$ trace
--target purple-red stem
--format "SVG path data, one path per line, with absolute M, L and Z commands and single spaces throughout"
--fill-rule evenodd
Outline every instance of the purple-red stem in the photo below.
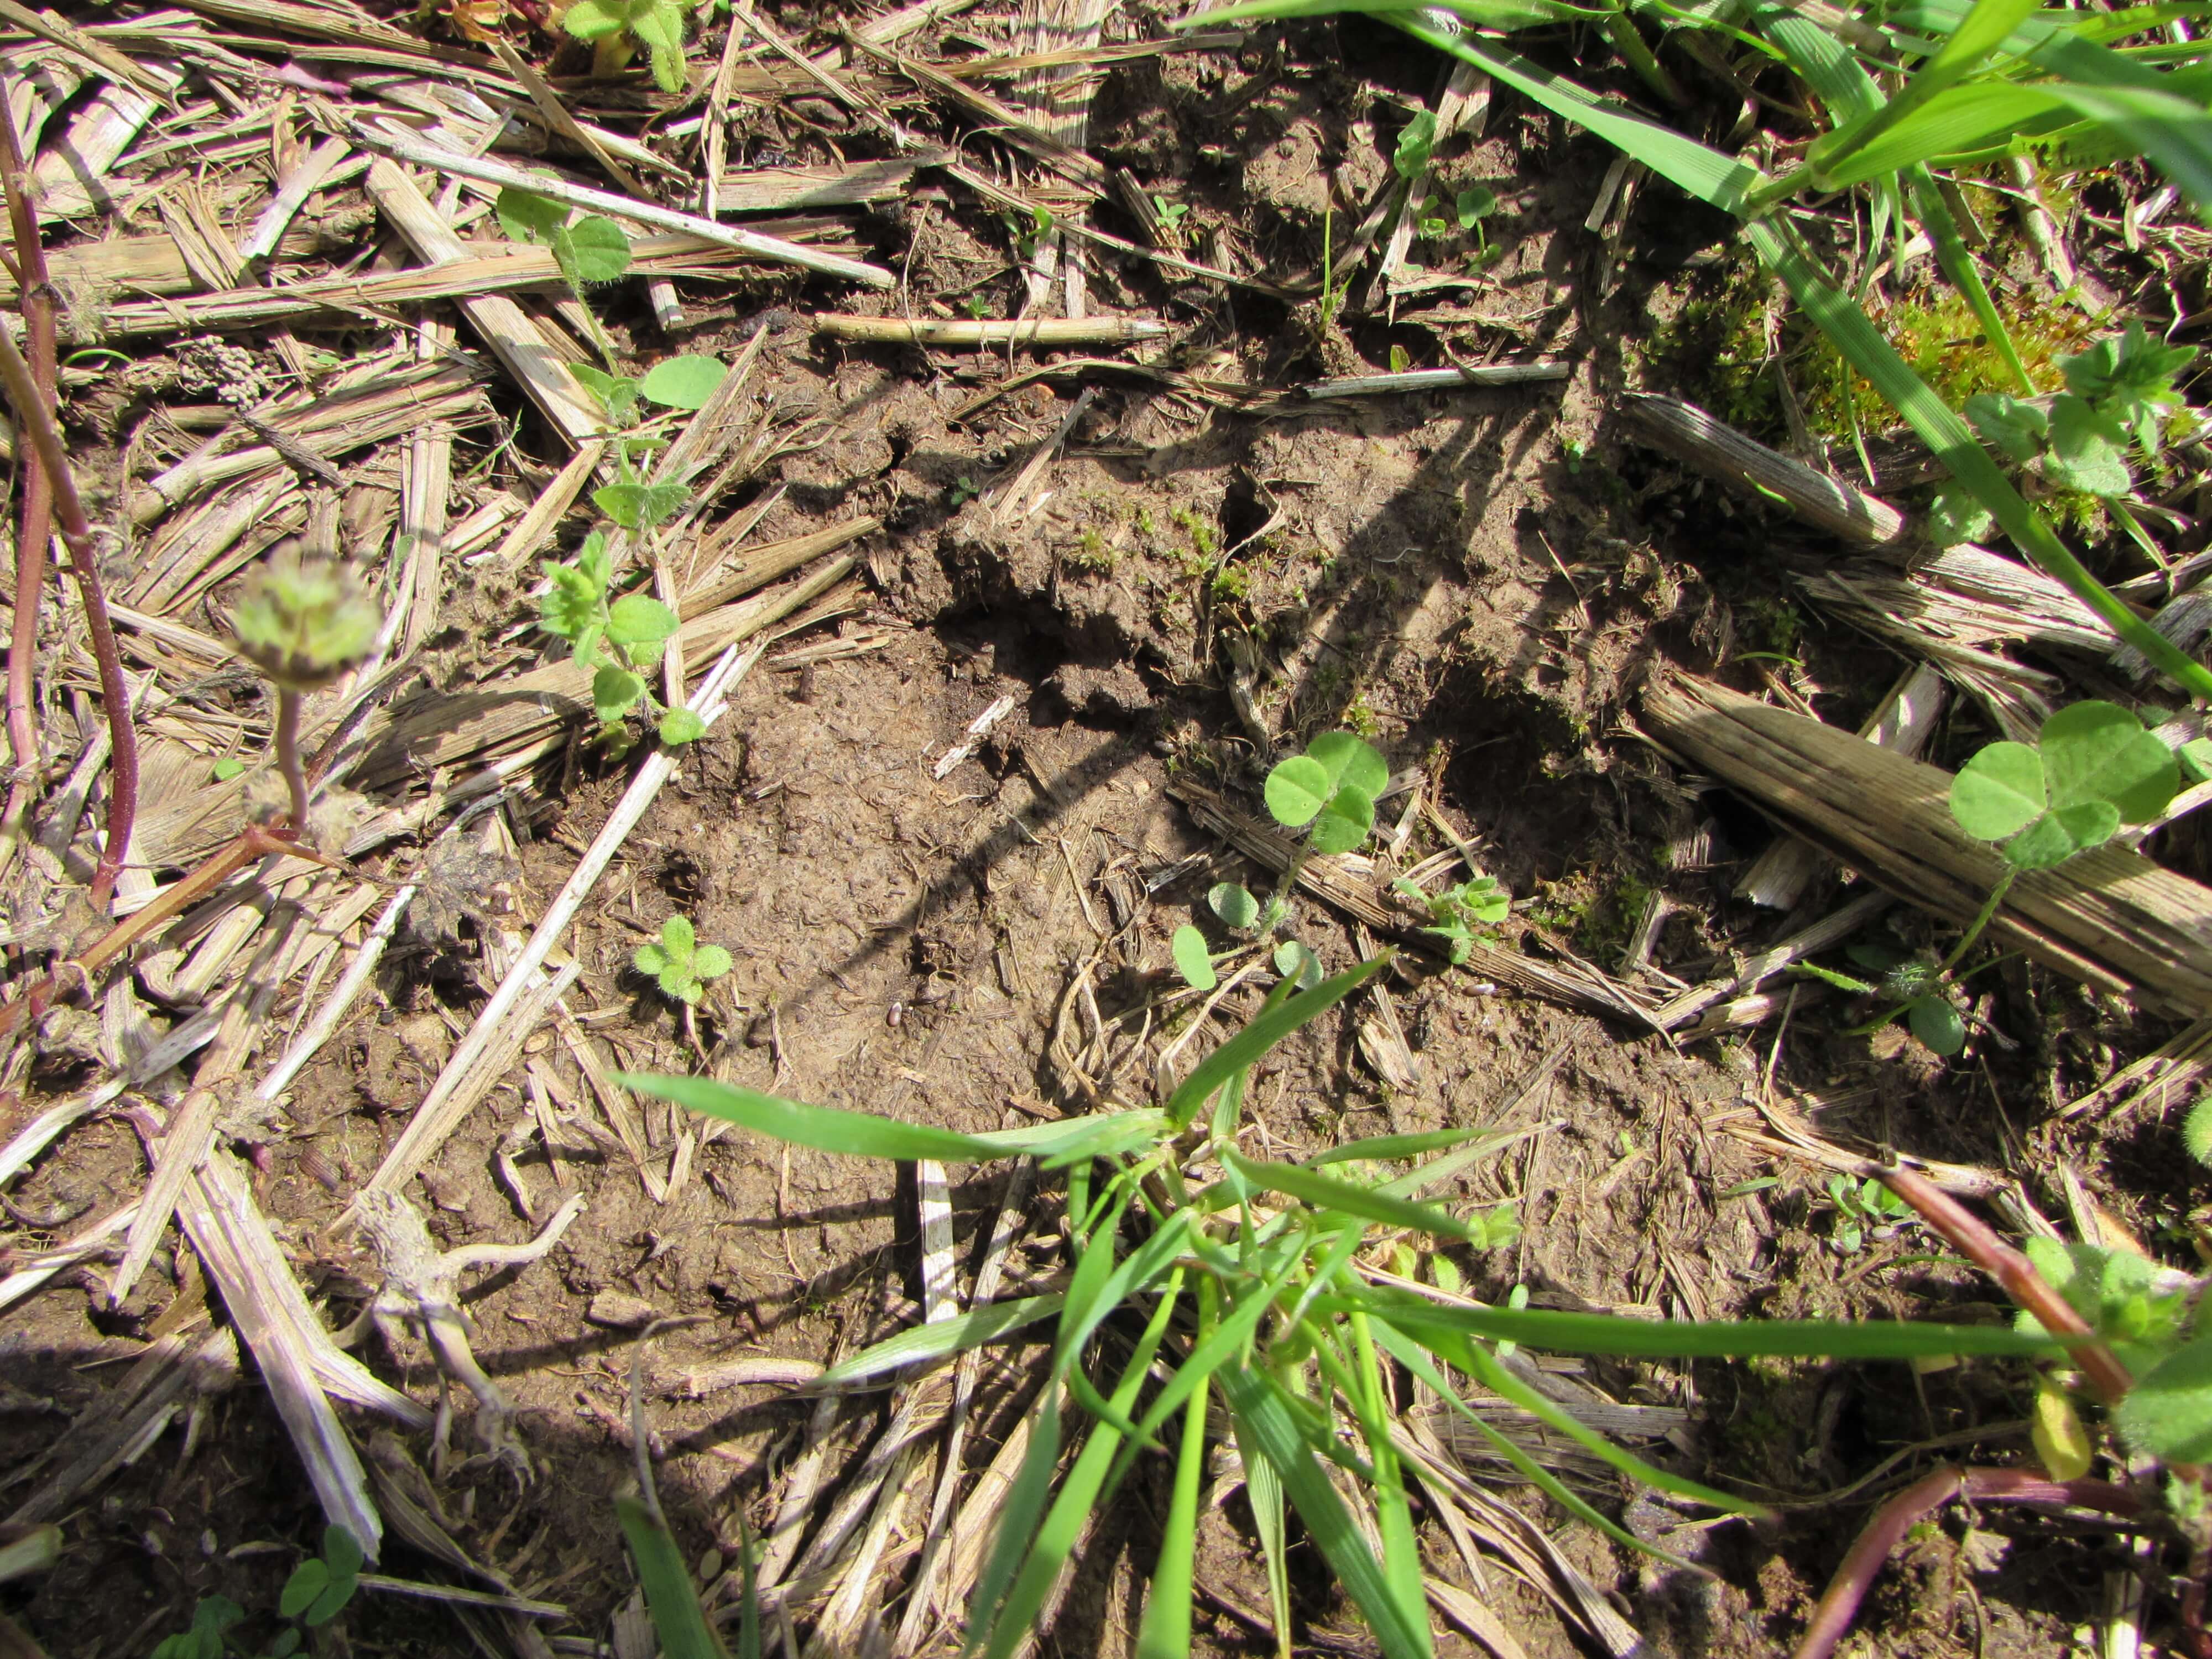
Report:
M 30 368 L 6 330 L 0 328 L 0 377 L 16 410 L 19 430 L 27 436 L 49 478 L 60 531 L 71 555 L 69 568 L 78 585 L 100 680 L 103 707 L 110 731 L 112 747 L 106 844 L 94 877 L 90 897 L 95 909 L 104 908 L 112 896 L 135 820 L 138 781 L 137 757 L 125 682 L 99 574 L 97 552 L 52 405 L 42 397 Z M 11 198 L 20 179 L 9 180 Z
M 19 769 L 35 765 L 39 759 L 36 727 L 32 708 L 33 672 L 52 515 L 52 493 L 44 467 L 33 452 L 26 451 L 20 462 L 24 488 L 17 539 L 12 629 L 6 696 L 7 728 L 14 764 Z M 55 302 L 34 211 L 26 184 L 28 170 L 10 106 L 0 100 L 0 167 L 3 169 L 31 376 L 45 398 L 52 398 L 57 384 Z
M 1912 1526 L 1956 1498 L 1996 1502 L 2036 1502 L 2070 1505 L 2124 1516 L 2139 1513 L 2144 1505 L 2138 1494 L 2111 1483 L 2087 1480 L 2058 1482 L 2031 1470 L 1947 1467 L 1934 1472 L 1893 1497 L 1869 1522 L 1825 1591 L 1792 1659 L 1826 1659 L 1850 1626 L 1865 1595 L 1890 1555 Z

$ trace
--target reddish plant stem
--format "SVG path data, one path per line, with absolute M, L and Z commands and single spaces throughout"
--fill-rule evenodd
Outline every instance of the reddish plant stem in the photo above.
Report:
M 99 573 L 96 548 L 52 407 L 41 396 L 28 366 L 6 331 L 0 329 L 0 377 L 16 410 L 19 428 L 28 438 L 47 474 L 61 532 L 71 555 L 69 568 L 78 586 L 100 681 L 103 708 L 110 731 L 112 748 L 106 842 L 89 895 L 95 910 L 104 908 L 112 896 L 135 822 L 138 786 L 137 757 L 128 692 Z
M 2119 1401 L 2133 1386 L 2132 1376 L 2081 1317 L 2039 1273 L 2025 1255 L 2004 1243 L 1987 1224 L 1920 1174 L 1909 1169 L 1869 1165 L 1868 1170 L 1909 1203 L 1927 1224 L 2000 1285 L 2018 1306 L 2031 1315 L 2052 1335 L 2068 1339 L 2070 1358 L 2089 1378 L 2107 1406 Z
M 18 769 L 36 765 L 40 758 L 31 697 L 38 627 L 52 525 L 52 488 L 36 452 L 25 450 L 21 464 L 23 489 L 17 538 L 13 617 L 6 696 L 7 729 L 14 763 Z M 0 174 L 4 179 L 27 355 L 33 383 L 50 404 L 57 386 L 56 304 L 27 182 L 27 167 L 10 107 L 0 100 Z
M 2125 1516 L 2138 1514 L 2145 1505 L 2136 1493 L 2111 1483 L 2087 1480 L 2058 1482 L 2031 1470 L 1946 1467 L 1933 1473 L 1893 1497 L 1870 1519 L 1826 1589 L 1792 1659 L 1826 1659 L 1851 1623 L 1864 1596 L 1893 1551 L 1913 1526 L 1956 1498 L 1990 1502 L 2027 1502 L 2070 1505 Z

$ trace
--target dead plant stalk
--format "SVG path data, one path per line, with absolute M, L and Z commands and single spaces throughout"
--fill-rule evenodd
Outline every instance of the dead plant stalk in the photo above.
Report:
M 85 612 L 87 627 L 98 668 L 103 706 L 112 742 L 106 837 L 91 886 L 90 899 L 94 909 L 104 909 L 112 897 L 135 821 L 138 789 L 138 760 L 127 688 L 99 573 L 96 549 L 52 409 L 42 395 L 33 373 L 6 330 L 0 328 L 0 374 L 16 412 L 18 424 L 45 471 Z M 19 198 L 21 176 L 11 169 L 7 180 L 11 211 Z M 23 613 L 36 599 L 19 589 L 16 596 L 18 638 Z M 26 304 L 34 289 L 27 267 L 21 273 Z

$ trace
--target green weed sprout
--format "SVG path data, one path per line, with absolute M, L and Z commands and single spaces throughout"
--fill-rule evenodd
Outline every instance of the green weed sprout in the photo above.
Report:
M 664 921 L 659 943 L 638 946 L 632 957 L 637 969 L 655 978 L 662 993 L 676 1002 L 695 1006 L 701 1000 L 706 983 L 728 974 L 733 963 L 728 951 L 718 945 L 699 945 L 692 921 L 678 915 Z
M 1876 1178 L 1869 1177 L 1855 1183 L 1846 1175 L 1832 1174 L 1826 1183 L 1826 1194 L 1838 1210 L 1838 1219 L 1831 1237 L 1839 1253 L 1849 1256 L 1861 1250 L 1869 1234 L 1882 1236 L 1913 1217 L 1911 1207 Z
M 289 1623 L 267 1648 L 258 1650 L 268 1659 L 289 1659 L 302 1650 L 305 1631 L 324 1627 L 348 1605 L 356 1590 L 364 1557 L 358 1544 L 346 1529 L 332 1524 L 325 1528 L 320 1555 L 303 1560 L 289 1577 L 280 1595 L 278 1613 Z M 228 1632 L 247 1617 L 245 1609 L 227 1597 L 212 1595 L 198 1602 L 190 1630 L 168 1636 L 153 1650 L 151 1659 L 228 1659 L 233 1651 L 246 1652 Z
M 371 654 L 381 624 L 381 616 L 351 568 L 325 558 L 304 556 L 296 543 L 285 544 L 250 578 L 231 618 L 235 647 L 270 679 L 277 696 L 275 744 L 277 763 L 289 789 L 292 833 L 304 837 L 309 833 L 307 787 L 297 746 L 301 696 L 330 684 Z
M 680 94 L 688 83 L 684 38 L 688 8 L 681 0 L 576 0 L 562 16 L 562 27 L 573 38 L 594 44 L 608 68 L 617 67 L 628 58 L 629 40 L 646 47 L 656 83 L 665 94 Z
M 1440 1285 L 1445 1255 L 1501 1248 L 1517 1231 L 1511 1207 L 1455 1201 L 1450 1182 L 1515 1139 L 1477 1127 L 1362 1139 L 1294 1162 L 1255 1158 L 1242 1149 L 1252 1069 L 1285 1039 L 1354 994 L 1389 964 L 1384 955 L 1302 990 L 1285 978 L 1247 1024 L 1206 1057 L 1153 1108 L 1117 1109 L 979 1135 L 792 1101 L 701 1078 L 626 1076 L 626 1086 L 781 1142 L 845 1156 L 975 1163 L 1030 1157 L 1064 1187 L 1070 1271 L 1053 1292 L 993 1302 L 903 1331 L 837 1362 L 817 1382 L 826 1389 L 888 1378 L 1044 1324 L 1053 1340 L 1045 1384 L 1029 1415 L 1030 1435 L 968 1607 L 967 1651 L 983 1659 L 1010 1659 L 1029 1637 L 1090 1522 L 1152 1450 L 1166 1450 L 1172 1479 L 1135 1647 L 1144 1659 L 1190 1651 L 1196 1525 L 1205 1500 L 1211 1425 L 1219 1420 L 1243 1456 L 1279 1632 L 1291 1630 L 1287 1555 L 1292 1513 L 1367 1624 L 1384 1659 L 1430 1659 L 1432 1650 L 1412 1501 L 1421 1468 L 1403 1460 L 1390 1374 L 1401 1368 L 1554 1503 L 1627 1548 L 1646 1548 L 1467 1403 L 1456 1373 L 1528 1413 L 1633 1481 L 1730 1511 L 1745 1504 L 1644 1462 L 1590 1430 L 1499 1361 L 1498 1347 L 1668 1358 L 1778 1354 L 1892 1358 L 1936 1353 L 2057 1357 L 2061 1346 L 2039 1332 L 1876 1322 L 1661 1322 L 1483 1304 L 1456 1292 L 1443 1302 L 1401 1286 L 1370 1263 L 1412 1236 L 1435 1241 Z
M 547 562 L 543 567 L 550 585 L 542 602 L 540 627 L 569 642 L 574 660 L 592 672 L 592 697 L 605 738 L 617 738 L 623 717 L 641 703 L 654 707 L 645 675 L 659 664 L 667 641 L 681 626 L 674 612 L 659 600 L 638 593 L 609 599 L 612 559 L 604 532 L 591 532 L 571 563 Z M 696 740 L 705 730 L 698 716 L 688 708 L 669 708 L 660 713 L 659 739 L 671 747 Z
M 711 356 L 687 355 L 662 360 L 641 378 L 610 374 L 584 362 L 569 364 L 571 371 L 600 405 L 611 428 L 626 428 L 634 423 L 641 400 L 672 410 L 695 411 L 703 407 L 727 375 L 727 366 Z
M 1948 800 L 1954 818 L 1970 836 L 1996 842 L 2012 872 L 2051 868 L 2108 841 L 2123 826 L 2156 819 L 2179 787 L 2179 772 L 2173 753 L 2128 709 L 2107 702 L 2088 701 L 2064 708 L 2047 719 L 2033 745 L 2010 741 L 1992 742 L 1971 758 L 1954 780 Z
M 1326 854 L 1347 852 L 1357 847 L 1373 827 L 1376 799 L 1388 782 L 1388 766 L 1378 751 L 1351 732 L 1339 731 L 1318 736 L 1302 755 L 1286 758 L 1269 771 L 1263 794 L 1270 814 L 1286 830 L 1310 828 L 1308 842 L 1314 852 Z
M 495 214 L 503 232 L 516 243 L 547 246 L 584 314 L 593 345 L 611 364 L 614 349 L 586 298 L 586 289 L 617 281 L 630 269 L 630 240 L 619 225 L 604 216 L 590 215 L 573 220 L 570 207 L 518 186 L 507 186 L 495 198 Z M 595 0 L 579 0 L 566 16 L 570 23 Z
M 1476 944 L 1495 944 L 1494 925 L 1503 921 L 1510 911 L 1510 897 L 1492 877 L 1477 876 L 1432 895 L 1402 876 L 1393 884 L 1394 889 L 1429 910 L 1432 924 L 1422 930 L 1446 941 L 1454 965 L 1464 963 Z

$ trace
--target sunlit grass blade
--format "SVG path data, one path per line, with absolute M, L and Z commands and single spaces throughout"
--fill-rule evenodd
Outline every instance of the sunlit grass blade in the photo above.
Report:
M 617 1519 L 634 1559 L 653 1626 L 665 1659 L 730 1659 L 726 1650 L 705 1614 L 681 1553 L 672 1534 L 641 1497 L 627 1492 L 614 1499 Z
M 1891 176 L 1906 167 L 1970 152 L 2003 135 L 2032 136 L 2069 121 L 2064 104 L 2047 82 L 2021 83 L 2000 80 L 1957 86 L 1910 118 L 1898 123 L 1820 175 L 1822 187 L 1838 188 Z
M 1060 1380 L 1048 1376 L 1031 1424 L 1029 1443 L 1015 1477 L 1007 1490 L 989 1553 L 969 1597 L 970 1617 L 963 1636 L 963 1652 L 971 1654 L 992 1636 L 1004 1596 L 1031 1547 L 1039 1518 L 1043 1515 L 1061 1451 Z
M 1248 1437 L 1240 1431 L 1237 1436 L 1247 1492 L 1255 1529 L 1260 1541 L 1279 1659 L 1290 1659 L 1293 1650 L 1288 1572 L 1288 1529 L 1284 1487 L 1273 1463 L 1257 1452 Z
M 1540 1124 L 1522 1130 L 1505 1133 L 1486 1132 L 1486 1137 L 1422 1164 L 1405 1175 L 1378 1184 L 1375 1190 L 1382 1195 L 1415 1200 L 1468 1167 L 1498 1155 L 1509 1148 L 1534 1135 L 1548 1133 L 1548 1126 Z
M 1095 1425 L 1061 1484 L 1006 1595 L 985 1650 L 986 1659 L 1008 1659 L 1025 1639 L 1081 1534 L 1084 1523 L 1094 1507 L 1122 1437 L 1108 1423 Z M 1109 1404 L 1118 1417 L 1131 1412 L 1177 1305 L 1181 1273 L 1170 1280 L 1135 1348 Z
M 1374 1136 L 1340 1145 L 1304 1161 L 1303 1168 L 1317 1169 L 1334 1164 L 1358 1161 L 1395 1161 L 1421 1157 L 1487 1137 L 1504 1138 L 1504 1133 L 1486 1127 Z
M 1453 1407 L 1510 1464 L 1570 1514 L 1632 1550 L 1673 1559 L 1667 1553 L 1644 1543 L 1564 1484 L 1516 1441 L 1468 1407 L 1421 1345 L 1379 1318 L 1374 1322 L 1376 1341 Z M 1649 1466 L 1629 1452 L 1607 1443 L 1613 1455 L 1605 1459 L 1632 1481 L 1644 1482 Z M 1650 1470 L 1663 1479 L 1672 1479 L 1664 1471 Z M 1721 1506 L 1732 1510 L 1741 1506 L 1731 1504 Z
M 1237 1073 L 1252 1066 L 1277 1043 L 1338 1003 L 1382 969 L 1392 957 L 1387 951 L 1263 1012 L 1200 1062 L 1172 1095 L 1165 1109 L 1170 1118 L 1177 1124 L 1187 1124 L 1206 1101 Z
M 1652 1465 L 1595 1432 L 1553 1401 L 1520 1380 L 1482 1343 L 1462 1334 L 1446 1334 L 1431 1328 L 1416 1336 L 1399 1330 L 1379 1311 L 1373 1321 L 1378 1343 L 1451 1400 L 1451 1403 L 1472 1421 L 1480 1421 L 1439 1378 L 1429 1352 L 1456 1365 L 1494 1393 L 1532 1415 L 1553 1431 L 1573 1440 L 1629 1480 L 1693 1502 L 1735 1513 L 1763 1514 L 1759 1506 Z M 1610 1522 L 1598 1522 L 1610 1532 Z
M 1221 1161 L 1254 1187 L 1297 1199 L 1323 1212 L 1336 1212 L 1393 1227 L 1458 1238 L 1486 1248 L 1492 1243 L 1491 1233 L 1480 1219 L 1464 1221 L 1433 1206 L 1415 1203 L 1303 1167 L 1253 1160 L 1225 1147 L 1220 1150 Z M 1222 1205 L 1228 1201 L 1228 1194 L 1217 1188 Z
M 1168 1276 L 1185 1248 L 1185 1242 L 1200 1218 L 1197 1211 L 1180 1209 L 1126 1259 L 1113 1264 L 1106 1246 L 1094 1243 L 1082 1265 L 1086 1267 L 1094 1257 L 1105 1256 L 1110 1269 L 1097 1275 L 1097 1289 L 1086 1304 L 1078 1304 L 1078 1288 L 1072 1283 L 1055 1358 L 1056 1368 L 1063 1370 L 1077 1362 L 1083 1346 L 1106 1317 L 1127 1303 L 1131 1297 Z
M 1692 1322 L 1652 1321 L 1546 1310 L 1443 1306 L 1409 1294 L 1393 1294 L 1375 1310 L 1409 1334 L 1455 1331 L 1488 1340 L 1509 1340 L 1545 1352 L 1651 1358 L 1820 1357 L 1855 1359 L 1908 1359 L 1939 1356 L 2047 1357 L 2065 1345 L 2048 1336 L 2024 1334 L 2000 1326 L 1955 1326 L 1917 1322 L 1742 1321 Z M 1339 1298 L 1323 1298 L 1332 1310 L 1348 1311 L 1352 1305 Z
M 1060 1294 L 1049 1294 L 983 1304 L 955 1316 L 916 1326 L 869 1346 L 827 1369 L 807 1387 L 813 1391 L 847 1387 L 980 1346 L 1059 1312 L 1064 1303 Z
M 1207 1375 L 1201 1373 L 1189 1392 L 1161 1547 L 1146 1597 L 1136 1647 L 1136 1659 L 1185 1659 L 1190 1650 L 1196 1526 L 1206 1463 Z M 1210 1280 L 1200 1279 L 1201 1333 L 1212 1325 L 1218 1293 Z M 1133 1448 L 1124 1443 L 1103 1491 L 1110 1494 Z
M 1432 1652 L 1425 1613 L 1426 1597 L 1419 1555 L 1391 1429 L 1395 1417 L 1377 1365 L 1369 1320 L 1357 1312 L 1347 1319 L 1358 1364 L 1356 1376 L 1360 1392 L 1360 1422 L 1369 1449 L 1378 1526 L 1382 1539 L 1384 1571 L 1410 1624 L 1419 1633 L 1425 1652 Z
M 1816 178 L 1826 183 L 1832 169 L 1978 70 L 2006 43 L 2019 23 L 2036 9 L 2041 0 L 1977 0 L 1972 9 L 1958 24 L 1933 58 L 1924 64 L 1899 93 L 1877 110 L 1814 142 L 1806 155 Z
M 1427 1651 L 1425 1611 L 1409 1620 L 1389 1579 L 1314 1455 L 1278 1384 L 1263 1368 L 1230 1368 L 1218 1374 L 1231 1413 L 1249 1478 L 1254 1461 L 1263 1460 L 1270 1465 L 1307 1530 L 1364 1617 L 1388 1659 L 1423 1659 Z
M 1906 173 L 1916 210 L 1929 232 L 1942 268 L 1966 298 L 1982 326 L 1985 338 L 1997 350 L 2017 391 L 2022 397 L 2033 397 L 2038 390 L 2027 371 L 2010 334 L 1999 314 L 1979 270 L 1934 179 L 1924 166 L 1914 166 Z
M 799 1103 L 703 1078 L 620 1073 L 623 1085 L 793 1145 L 839 1154 L 908 1161 L 921 1158 L 966 1163 L 1030 1154 L 1046 1163 L 1110 1154 L 1155 1139 L 1164 1121 L 1159 1113 L 1150 1111 L 1116 1113 L 972 1135 L 867 1114 Z

